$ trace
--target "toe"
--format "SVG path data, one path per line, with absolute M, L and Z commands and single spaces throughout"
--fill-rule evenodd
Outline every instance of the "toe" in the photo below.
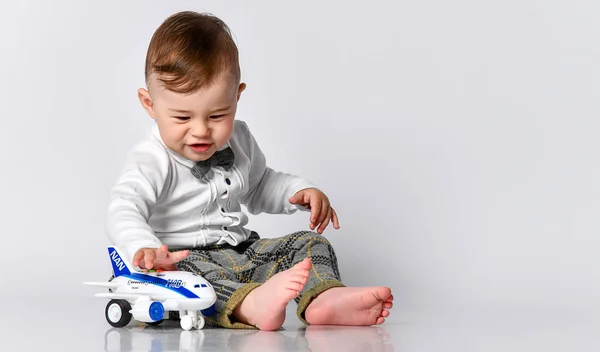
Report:
M 304 289 L 304 284 L 296 282 L 289 282 L 286 286 L 289 290 L 296 291 L 302 291 L 303 287 Z
M 384 323 L 385 322 L 385 318 L 381 317 L 378 317 L 376 321 L 375 325 L 379 325 Z
M 298 269 L 309 270 L 311 267 L 311 261 L 309 258 L 305 258 L 300 262 L 295 265 L 294 265 L 293 269 Z
M 391 302 L 387 302 L 387 301 L 383 303 L 383 308 L 387 309 L 391 309 L 393 307 L 393 303 Z
M 393 296 L 390 288 L 388 287 L 381 287 L 379 292 L 382 299 L 386 301 L 393 299 Z
M 386 310 L 382 310 L 381 315 L 379 316 L 386 318 L 384 317 L 388 317 L 390 314 L 390 312 Z
M 291 277 L 291 281 L 300 283 L 305 284 L 308 280 L 308 276 L 305 276 L 301 274 L 296 274 L 292 276 Z
M 310 276 L 308 271 L 302 270 L 295 270 L 291 272 L 290 273 L 294 280 L 307 280 L 309 277 Z

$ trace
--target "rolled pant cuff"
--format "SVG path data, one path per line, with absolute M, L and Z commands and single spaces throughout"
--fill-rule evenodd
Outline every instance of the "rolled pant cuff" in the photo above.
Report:
M 225 328 L 240 329 L 257 329 L 255 326 L 247 324 L 232 320 L 232 316 L 234 311 L 242 302 L 251 291 L 261 285 L 258 283 L 249 283 L 237 289 L 227 301 L 225 305 L 225 309 L 217 315 L 213 321 L 216 324 Z
M 307 308 L 313 299 L 323 292 L 331 288 L 338 287 L 345 287 L 344 284 L 337 280 L 328 280 L 319 283 L 303 294 L 301 299 L 298 304 L 297 311 L 297 315 L 300 320 L 305 324 L 309 324 L 305 318 L 305 312 Z

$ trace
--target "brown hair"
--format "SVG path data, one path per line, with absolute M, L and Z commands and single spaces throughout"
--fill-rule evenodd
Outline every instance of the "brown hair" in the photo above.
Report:
M 229 73 L 238 84 L 240 77 L 238 50 L 233 40 L 228 26 L 220 19 L 210 14 L 190 11 L 184 11 L 169 16 L 157 29 L 153 35 L 148 48 L 145 67 L 145 77 L 147 83 L 151 74 L 156 73 L 159 81 L 168 89 L 175 92 L 186 94 L 195 92 L 210 85 L 223 74 Z

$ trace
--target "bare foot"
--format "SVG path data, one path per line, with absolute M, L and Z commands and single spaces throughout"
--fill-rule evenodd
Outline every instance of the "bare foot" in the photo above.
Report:
M 233 311 L 233 317 L 237 320 L 244 323 L 255 326 L 261 330 L 277 330 L 282 326 L 285 319 L 286 308 L 289 302 L 298 296 L 303 289 L 308 279 L 311 266 L 311 262 L 309 258 L 305 258 L 302 262 L 298 263 L 288 270 L 278 273 L 273 276 L 264 283 L 250 292 L 239 306 Z
M 312 301 L 305 311 L 305 318 L 310 324 L 331 325 L 378 325 L 383 323 L 390 313 L 389 310 L 393 307 L 393 296 L 389 287 L 334 287 L 323 292 Z

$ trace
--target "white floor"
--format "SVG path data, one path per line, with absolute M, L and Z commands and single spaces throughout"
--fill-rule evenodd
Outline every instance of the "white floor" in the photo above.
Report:
M 111 328 L 104 319 L 104 300 L 97 298 L 75 300 L 71 299 L 59 300 L 4 300 L 0 325 L 0 351 L 238 351 L 402 351 L 442 351 L 446 352 L 489 351 L 600 351 L 600 318 L 593 314 L 546 310 L 537 312 L 518 310 L 500 310 L 444 312 L 410 312 L 394 308 L 392 319 L 379 327 L 363 327 L 303 326 L 298 322 L 291 309 L 283 331 L 269 332 L 217 329 L 208 327 L 198 331 L 182 331 L 177 323 L 169 323 L 156 327 L 148 327 L 135 322 L 124 328 Z

